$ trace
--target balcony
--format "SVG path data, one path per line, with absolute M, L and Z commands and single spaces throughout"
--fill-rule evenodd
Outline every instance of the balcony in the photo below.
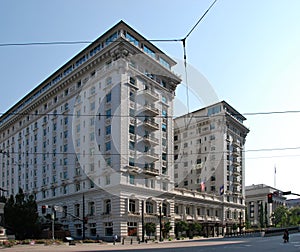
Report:
M 240 162 L 235 158 L 233 160 L 233 165 L 236 167 L 240 166 Z
M 233 183 L 235 186 L 239 186 L 240 185 L 240 181 L 236 179 L 235 180 L 234 178 Z
M 232 154 L 234 155 L 232 156 L 239 157 L 240 156 L 239 151 L 236 149 L 234 149 Z
M 154 137 L 150 135 L 144 135 L 143 137 L 143 141 L 150 144 L 154 144 L 157 145 L 159 143 L 159 139 Z
M 139 111 L 141 113 L 146 113 L 148 115 L 155 116 L 159 115 L 159 109 L 158 109 L 153 105 L 155 104 L 144 104 Z
M 127 215 L 133 215 L 131 216 L 136 215 L 140 215 L 140 212 L 137 212 L 129 211 L 128 210 Z
M 237 196 L 241 195 L 241 192 L 238 190 L 234 190 L 233 189 L 232 194 Z
M 159 124 L 154 121 L 156 120 L 152 119 L 146 119 L 143 121 L 143 125 L 148 128 L 154 130 L 158 130 L 159 128 Z
M 154 168 L 149 167 L 145 167 L 142 172 L 143 172 L 144 175 L 151 176 L 158 176 L 159 174 L 159 170 Z
M 142 90 L 144 91 L 142 92 L 145 97 L 145 98 L 150 99 L 153 101 L 155 101 L 159 100 L 159 95 L 154 91 L 150 89 L 144 89 L 146 90 Z
M 238 147 L 240 147 L 240 142 L 238 141 L 234 141 L 232 142 L 233 146 Z
M 146 151 L 144 152 L 143 153 L 143 157 L 149 161 L 151 161 L 149 162 L 155 161 L 159 159 L 159 155 L 155 153 L 152 151 Z
M 130 173 L 139 173 L 139 168 L 136 166 L 131 165 L 127 165 L 127 171 Z
M 233 175 L 237 176 L 241 174 L 240 173 L 238 169 L 236 168 L 234 169 L 233 170 Z

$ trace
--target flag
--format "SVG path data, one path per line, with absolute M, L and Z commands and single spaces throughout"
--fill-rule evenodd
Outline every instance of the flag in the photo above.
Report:
M 200 184 L 200 191 L 203 192 L 205 191 L 205 183 L 203 180 Z
M 223 184 L 220 188 L 220 195 L 223 195 L 224 193 L 224 186 Z

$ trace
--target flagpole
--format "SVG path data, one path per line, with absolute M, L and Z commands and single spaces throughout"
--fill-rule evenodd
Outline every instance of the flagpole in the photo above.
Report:
M 274 188 L 276 188 L 276 165 L 274 165 Z

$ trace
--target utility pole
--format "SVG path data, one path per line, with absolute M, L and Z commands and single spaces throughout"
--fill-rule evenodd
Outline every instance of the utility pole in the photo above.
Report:
M 85 240 L 85 198 L 83 193 L 82 200 L 82 204 L 83 208 L 82 215 L 83 215 L 82 220 L 82 240 Z
M 55 209 L 53 205 L 52 207 L 52 211 L 51 215 L 52 223 L 52 240 L 55 240 L 55 234 L 54 236 L 55 228 Z
M 162 206 L 160 202 L 159 207 L 159 228 L 160 230 L 159 234 L 160 232 L 159 236 L 160 236 L 159 240 L 161 243 L 162 239 Z
M 144 222 L 144 200 L 142 200 L 142 242 L 144 242 L 145 231 Z

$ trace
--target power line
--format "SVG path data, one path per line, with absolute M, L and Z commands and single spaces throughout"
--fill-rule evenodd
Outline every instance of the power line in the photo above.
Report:
M 25 154 L 32 155 L 50 155 L 54 156 L 61 155 L 68 155 L 89 156 L 128 156 L 132 154 L 128 153 L 92 153 L 70 152 L 33 152 L 19 151 L 15 151 L 13 152 L 9 152 L 10 155 L 14 154 L 17 155 Z M 244 153 L 253 152 L 261 152 L 278 151 L 295 150 L 299 150 L 300 146 L 298 147 L 293 147 L 271 148 L 252 149 L 248 150 L 242 150 L 240 151 Z M 210 151 L 190 153 L 186 155 L 188 156 L 195 156 L 214 154 L 228 154 L 232 152 L 228 150 L 224 150 L 226 151 Z M 166 153 L 167 156 L 172 156 L 178 154 L 176 155 L 184 156 L 184 153 L 178 151 L 177 153 Z M 147 155 L 147 153 L 141 152 L 137 153 L 143 155 Z M 0 153 L 4 152 L 0 148 Z
M 90 116 L 99 117 L 105 117 L 108 115 L 99 113 L 97 114 L 86 114 L 66 113 L 41 113 L 35 114 L 37 113 L 17 112 L 14 112 L 6 114 L 9 115 L 13 115 L 34 116 L 65 116 L 86 117 L 92 117 Z M 241 115 L 248 116 L 267 115 L 280 114 L 293 114 L 300 113 L 300 110 L 289 110 L 285 111 L 270 111 L 254 112 L 250 112 L 233 114 L 231 115 L 237 116 Z M 146 116 L 144 115 L 137 115 L 133 116 L 129 115 L 121 115 L 113 114 L 109 117 L 129 117 L 142 118 Z M 156 116 L 148 116 L 146 117 L 157 118 L 172 118 L 181 117 L 178 115 L 168 116 L 162 115 L 158 115 Z M 220 115 L 221 114 L 215 114 L 210 116 L 206 115 L 193 115 L 193 118 L 207 118 Z M 0 112 L 0 116 L 5 114 L 8 112 Z
M 202 16 L 201 16 L 197 22 L 188 33 L 182 40 L 183 41 L 187 39 L 193 31 L 198 25 L 206 15 L 213 6 L 217 1 L 218 0 L 215 0 L 209 7 Z
M 11 43 L 0 43 L 0 47 L 20 46 L 37 46 L 56 45 L 67 45 L 86 44 L 91 44 L 95 41 L 47 41 L 43 42 L 29 42 Z M 149 41 L 152 42 L 180 42 L 183 40 L 181 39 L 150 39 L 146 40 L 138 40 L 141 42 Z M 119 41 L 111 41 L 111 43 L 117 42 Z

